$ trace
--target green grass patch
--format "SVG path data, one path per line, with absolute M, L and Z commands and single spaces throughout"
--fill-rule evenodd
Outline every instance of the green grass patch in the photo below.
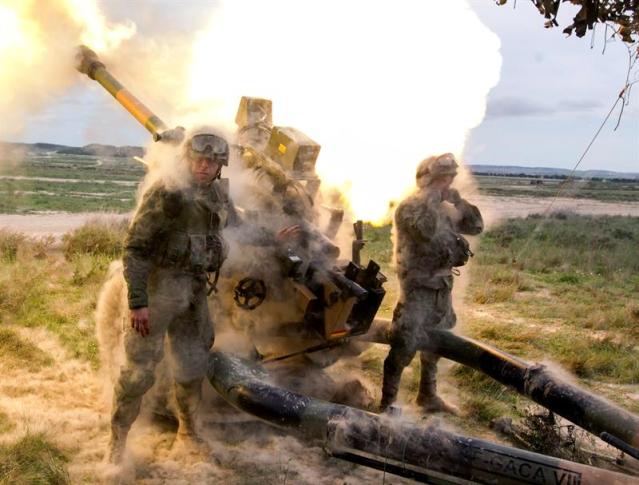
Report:
M 388 269 L 392 261 L 392 256 L 391 225 L 386 225 L 378 227 L 366 224 L 364 228 L 364 237 L 366 241 L 362 254 L 364 263 L 367 257 L 374 260 L 383 268 Z
M 5 328 L 0 328 L 0 355 L 2 355 L 2 361 L 4 365 L 17 366 L 27 369 L 32 372 L 37 372 L 43 367 L 52 365 L 54 361 L 48 354 L 40 349 L 32 343 L 21 338 L 12 330 Z
M 593 379 L 624 384 L 636 384 L 639 379 L 639 351 L 636 346 L 636 342 L 616 341 L 609 337 L 601 339 L 590 338 L 587 334 L 583 334 L 576 338 L 568 333 L 562 333 L 554 338 L 544 339 L 544 349 L 557 356 L 559 362 L 574 374 L 583 379 Z
M 461 365 L 455 365 L 451 374 L 459 386 L 464 392 L 462 396 L 462 405 L 465 417 L 487 425 L 494 419 L 506 415 L 512 414 L 519 400 L 518 395 L 513 391 L 482 373 Z
M 65 240 L 65 258 L 60 251 L 50 249 L 44 258 L 35 258 L 28 240 L 23 241 L 18 247 L 15 258 L 0 265 L 0 320 L 13 325 L 29 327 L 43 327 L 55 334 L 73 357 L 88 361 L 96 368 L 99 364 L 97 343 L 95 338 L 93 314 L 95 309 L 96 299 L 108 267 L 114 256 L 121 246 L 119 229 L 99 225 L 87 226 L 75 232 Z
M 393 253 L 391 237 L 391 228 L 390 224 L 378 227 L 366 224 L 364 228 L 364 236 L 366 243 L 361 253 L 361 258 L 363 265 L 367 264 L 369 259 L 373 260 L 380 265 L 382 273 L 389 279 L 385 285 L 386 293 L 378 312 L 378 317 L 390 318 L 398 297 L 398 284 L 393 264 Z
M 69 459 L 42 434 L 28 434 L 14 444 L 0 445 L 0 484 L 15 485 L 26 485 L 37 484 L 58 485 L 71 483 L 65 467 Z
M 27 155 L 17 163 L 0 160 L 0 213 L 30 213 L 42 211 L 87 212 L 101 211 L 116 212 L 128 212 L 134 209 L 137 184 L 144 176 L 143 166 L 132 159 L 59 154 L 41 155 Z
M 559 191 L 561 196 L 582 199 L 593 199 L 602 201 L 639 202 L 639 181 L 623 180 L 593 180 L 581 179 L 567 180 L 544 178 L 504 176 L 475 175 L 475 179 L 478 184 L 480 193 L 486 195 L 510 197 L 516 196 L 523 197 L 546 198 L 555 197 Z
M 471 303 L 484 305 L 490 316 L 468 318 L 465 331 L 472 336 L 527 359 L 541 359 L 549 357 L 580 378 L 630 384 L 639 381 L 639 277 L 639 254 L 636 247 L 639 242 L 639 218 L 612 216 L 597 217 L 558 213 L 546 218 L 538 216 L 510 220 L 482 236 L 473 267 L 468 299 Z
M 547 218 L 533 215 L 523 219 L 512 219 L 483 236 L 477 259 L 483 264 L 515 262 L 518 267 L 532 273 L 557 273 L 567 281 L 580 282 L 582 277 L 602 276 L 609 282 L 626 282 L 628 277 L 639 273 L 639 261 L 636 250 L 639 239 L 639 218 L 620 216 L 581 216 L 562 213 L 556 213 Z

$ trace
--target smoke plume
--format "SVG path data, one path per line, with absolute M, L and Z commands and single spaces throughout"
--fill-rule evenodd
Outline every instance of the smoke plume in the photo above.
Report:
M 241 95 L 272 98 L 276 123 L 297 127 L 323 146 L 317 168 L 325 186 L 335 186 L 345 192 L 356 217 L 376 221 L 387 215 L 389 203 L 401 197 L 413 186 L 416 165 L 429 154 L 447 152 L 462 153 L 467 132 L 483 120 L 487 93 L 498 81 L 501 62 L 498 38 L 483 25 L 464 0 L 433 2 L 406 0 L 392 2 L 356 0 L 351 2 L 274 0 L 269 2 L 255 0 L 221 1 L 207 31 L 201 32 L 193 46 L 189 98 L 190 105 L 231 124 Z
M 65 91 L 77 78 L 73 63 L 75 48 L 80 43 L 90 44 L 100 53 L 116 47 L 124 40 L 135 34 L 135 25 L 131 23 L 113 25 L 106 21 L 94 0 L 0 0 L 0 81 L 0 115 L 4 121 L 0 129 L 0 139 L 13 136 L 20 132 L 28 117 L 44 107 Z

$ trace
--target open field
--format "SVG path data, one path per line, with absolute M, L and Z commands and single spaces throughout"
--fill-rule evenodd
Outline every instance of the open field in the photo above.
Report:
M 93 311 L 109 263 L 120 255 L 126 214 L 132 209 L 137 184 L 144 174 L 141 166 L 129 160 L 66 155 L 31 157 L 16 165 L 0 164 L 0 372 L 0 483 L 94 483 L 108 436 L 109 392 L 100 373 Z M 639 414 L 639 206 L 636 186 L 605 183 L 578 191 L 582 196 L 565 193 L 550 205 L 558 180 L 535 186 L 517 177 L 478 178 L 479 192 L 469 198 L 485 212 L 492 230 L 472 241 L 476 255 L 456 283 L 456 308 L 459 318 L 458 331 L 526 359 L 548 364 L 586 388 Z M 382 482 L 382 474 L 344 463 L 236 412 L 211 393 L 206 396 L 203 418 L 211 432 L 206 435 L 216 457 L 205 464 L 171 453 L 174 429 L 139 422 L 131 439 L 138 483 L 222 481 L 226 483 L 341 483 L 346 475 L 350 484 Z M 612 468 L 619 466 L 597 454 L 616 458 L 619 453 L 579 432 L 572 445 L 554 449 L 534 423 L 540 411 L 508 389 L 456 364 L 442 363 L 442 393 L 462 408 L 461 418 L 444 418 L 447 424 L 459 432 Z M 391 262 L 390 227 L 366 228 L 367 245 L 362 256 L 376 259 L 390 279 L 379 316 L 390 317 L 398 290 Z M 362 377 L 378 400 L 386 346 L 373 345 L 356 360 L 329 370 L 329 374 L 346 372 Z M 405 417 L 417 422 L 421 417 L 412 402 L 418 385 L 418 360 L 405 371 L 400 399 Z M 517 434 L 498 433 L 490 424 L 500 418 L 512 418 Z M 106 223 L 77 229 L 98 216 L 95 211 L 111 213 Z M 566 426 L 549 440 L 566 444 Z M 530 214 L 561 210 L 547 218 Z M 25 482 L 15 481 L 17 476 L 31 477 Z M 391 483 L 406 483 L 393 477 Z
M 101 157 L 78 155 L 61 155 L 53 153 L 49 154 L 26 155 L 23 159 L 12 161 L 0 161 L 0 213 L 19 214 L 57 211 L 70 212 L 94 212 L 98 211 L 127 212 L 133 209 L 137 184 L 145 174 L 142 165 L 129 158 Z
M 639 258 L 635 249 L 639 236 L 639 218 L 626 217 L 599 217 L 558 214 L 547 219 L 532 217 L 510 220 L 473 242 L 477 255 L 457 286 L 458 330 L 528 360 L 554 365 L 585 387 L 639 414 Z M 64 239 L 62 247 L 52 248 L 51 241 L 34 240 L 4 232 L 0 242 L 0 318 L 2 322 L 0 367 L 5 377 L 0 388 L 0 427 L 6 430 L 4 441 L 7 454 L 29 428 L 28 438 L 43 441 L 28 445 L 38 450 L 53 446 L 52 463 L 37 461 L 38 470 L 68 473 L 72 483 L 90 483 L 99 467 L 108 434 L 108 401 L 104 399 L 92 316 L 97 294 L 109 262 L 121 252 L 122 225 L 92 226 Z M 155 483 L 159 480 L 227 479 L 232 483 L 249 483 L 265 473 L 269 476 L 263 483 L 279 483 L 285 478 L 303 480 L 307 472 L 323 483 L 332 483 L 346 473 L 353 483 L 382 480 L 379 474 L 325 458 L 319 449 L 312 449 L 235 412 L 210 395 L 203 415 L 211 430 L 209 438 L 217 457 L 215 461 L 201 466 L 171 456 L 172 431 L 138 425 L 132 439 L 134 458 L 142 483 Z M 442 390 L 447 397 L 460 405 L 464 416 L 445 420 L 460 432 L 592 462 L 593 458 L 581 449 L 616 456 L 615 452 L 579 433 L 576 449 L 544 449 L 534 438 L 521 442 L 490 429 L 490 422 L 496 418 L 509 417 L 521 424 L 533 418 L 527 401 L 511 391 L 455 364 L 444 364 Z M 364 257 L 372 257 L 382 264 L 390 279 L 381 317 L 390 315 L 397 289 L 391 265 L 390 227 L 367 228 L 368 245 Z M 373 346 L 348 366 L 348 371 L 364 377 L 378 399 L 382 362 L 387 350 L 382 346 Z M 417 387 L 417 361 L 405 372 L 400 399 L 405 405 L 404 416 L 419 421 L 419 414 L 411 403 Z M 239 428 L 254 427 L 261 449 L 257 462 L 255 444 L 245 444 Z M 176 459 L 185 466 L 180 470 L 171 468 Z M 613 463 L 599 460 L 597 464 L 614 468 Z
M 144 167 L 129 157 L 104 157 L 50 153 L 35 153 L 13 160 L 0 158 L 0 214 L 31 214 L 57 212 L 75 213 L 100 212 L 127 213 L 133 209 L 137 184 L 144 176 Z M 570 181 L 548 178 L 479 175 L 475 177 L 479 191 L 472 198 L 479 203 L 486 203 L 506 210 L 502 204 L 493 202 L 505 197 L 532 207 L 526 213 L 541 212 L 540 206 L 548 204 L 549 199 L 559 195 L 555 209 L 568 209 L 576 212 L 591 213 L 595 210 L 603 214 L 630 214 L 639 215 L 639 181 L 595 180 L 576 180 Z M 521 211 L 515 207 L 502 214 L 507 217 L 519 216 Z M 618 203 L 620 212 L 612 212 Z
M 596 200 L 600 201 L 639 202 L 639 180 L 616 180 L 612 179 L 596 180 L 580 179 L 568 180 L 552 178 L 477 175 L 475 179 L 478 184 L 480 193 L 484 195 L 514 197 L 512 196 L 522 197 L 545 198 L 554 197 L 559 193 L 561 197 Z

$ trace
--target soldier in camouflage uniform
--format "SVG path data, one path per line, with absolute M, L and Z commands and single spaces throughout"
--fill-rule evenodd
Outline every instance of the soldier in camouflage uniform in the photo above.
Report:
M 416 175 L 418 190 L 399 204 L 395 213 L 395 255 L 400 287 L 400 298 L 394 311 L 391 335 L 391 349 L 384 363 L 384 375 L 380 410 L 384 410 L 395 400 L 403 370 L 412 360 L 420 343 L 428 339 L 422 329 L 450 329 L 456 324 L 456 316 L 452 307 L 453 268 L 465 264 L 470 253 L 468 244 L 461 234 L 477 235 L 484 229 L 480 211 L 461 197 L 458 192 L 450 186 L 457 173 L 458 166 L 452 154 L 445 154 L 440 156 L 427 158 L 419 164 Z M 438 356 L 427 352 L 420 351 L 421 375 L 417 403 L 426 412 L 444 411 L 456 414 L 457 409 L 440 398 L 436 391 L 436 376 Z
M 204 447 L 195 430 L 194 415 L 200 401 L 202 381 L 206 370 L 209 350 L 215 340 L 207 302 L 207 276 L 219 270 L 228 248 L 220 233 L 230 219 L 236 216 L 229 200 L 227 182 L 219 179 L 222 166 L 228 164 L 229 150 L 226 140 L 213 134 L 203 133 L 194 136 L 185 142 L 184 161 L 189 164 L 190 181 L 185 188 L 171 190 L 161 183 L 155 184 L 146 192 L 129 228 L 125 246 L 124 263 L 132 325 L 125 330 L 124 341 L 126 360 L 115 388 L 112 415 L 112 430 L 108 459 L 115 464 L 121 461 L 130 427 L 138 416 L 143 395 L 153 386 L 155 366 L 163 359 L 165 335 L 168 339 L 168 349 L 174 381 L 179 423 L 178 439 L 188 444 L 195 444 L 201 451 Z

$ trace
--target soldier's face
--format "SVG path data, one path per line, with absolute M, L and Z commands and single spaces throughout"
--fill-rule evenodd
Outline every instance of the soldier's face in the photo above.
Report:
M 451 184 L 452 184 L 455 177 L 455 175 L 448 175 L 443 177 L 442 183 L 445 189 L 446 189 L 450 188 Z
M 196 159 L 191 160 L 190 167 L 192 175 L 199 184 L 208 184 L 214 180 L 221 168 L 221 164 L 218 160 L 205 157 L 201 157 Z
M 444 175 L 446 176 L 441 176 L 435 179 L 431 184 L 431 186 L 437 189 L 444 191 L 449 189 L 455 177 L 454 175 Z

